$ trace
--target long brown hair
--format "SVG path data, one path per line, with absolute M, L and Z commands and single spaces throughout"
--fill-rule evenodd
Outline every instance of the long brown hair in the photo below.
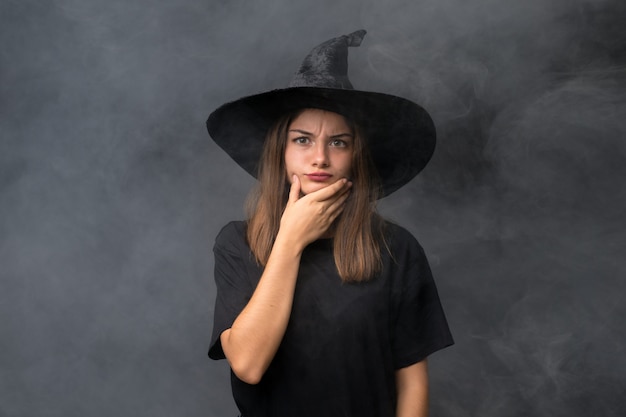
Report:
M 381 247 L 386 245 L 384 238 L 384 222 L 375 210 L 375 203 L 379 195 L 379 181 L 363 136 L 355 124 L 347 118 L 345 119 L 352 128 L 355 140 L 352 161 L 351 179 L 353 185 L 342 214 L 333 222 L 334 240 L 334 259 L 339 274 L 344 282 L 356 282 L 368 280 L 382 269 Z M 280 220 L 288 199 L 290 185 L 287 179 L 284 158 L 289 125 L 303 110 L 284 115 L 268 131 L 259 165 L 258 182 L 248 199 L 248 215 L 247 240 L 258 263 L 264 266 L 267 262 L 280 226 Z

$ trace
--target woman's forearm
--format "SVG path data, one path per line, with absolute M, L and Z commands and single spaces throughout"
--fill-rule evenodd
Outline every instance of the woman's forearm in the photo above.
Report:
M 286 236 L 279 233 L 266 266 L 257 286 L 249 302 L 234 322 L 231 328 L 223 332 L 221 336 L 222 347 L 232 369 L 239 379 L 251 384 L 258 383 L 272 360 L 283 338 L 290 316 L 302 249 L 297 243 L 292 241 Z
M 428 414 L 428 381 L 427 362 L 424 360 L 402 369 L 396 370 L 397 402 L 396 417 L 426 417 Z
M 223 332 L 220 338 L 225 355 L 237 377 L 250 384 L 258 383 L 269 366 L 283 338 L 290 316 L 301 256 L 305 247 L 324 233 L 341 212 L 351 185 L 346 179 L 341 179 L 329 186 L 300 198 L 300 184 L 298 178 L 294 175 L 288 201 L 282 216 L 280 228 L 264 271 L 250 300 L 229 329 Z

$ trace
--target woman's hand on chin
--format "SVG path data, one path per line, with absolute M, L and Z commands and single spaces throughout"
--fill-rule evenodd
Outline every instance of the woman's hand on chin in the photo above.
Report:
M 342 212 L 349 194 L 352 183 L 343 178 L 328 186 L 304 196 L 300 196 L 300 179 L 294 174 L 292 181 L 288 201 L 282 216 L 280 229 L 278 235 L 285 238 L 295 245 L 302 249 L 325 234 L 333 222 Z

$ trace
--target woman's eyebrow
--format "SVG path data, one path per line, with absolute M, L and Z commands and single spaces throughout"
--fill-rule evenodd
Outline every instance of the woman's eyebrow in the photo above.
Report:
M 291 129 L 290 128 L 289 133 L 297 133 L 305 135 L 314 136 L 313 133 L 304 130 L 298 129 Z M 330 138 L 334 138 L 332 139 L 343 137 L 348 137 L 352 138 L 354 136 L 350 133 L 345 132 L 347 133 L 340 133 L 335 135 L 331 135 Z
M 293 132 L 312 136 L 313 134 L 304 130 L 298 129 L 291 129 L 290 128 L 289 133 Z
M 338 138 L 345 137 L 353 138 L 353 135 L 349 133 L 339 133 L 341 134 L 331 135 L 330 138 L 334 139 Z

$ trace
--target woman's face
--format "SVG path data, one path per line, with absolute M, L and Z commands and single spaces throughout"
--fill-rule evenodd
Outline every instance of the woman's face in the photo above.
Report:
M 343 178 L 350 178 L 353 152 L 354 148 L 354 134 L 343 116 L 335 113 L 317 109 L 306 109 L 289 124 L 285 156 L 286 175 L 291 183 L 293 175 L 297 175 L 301 185 L 301 193 L 305 195 L 325 187 Z

